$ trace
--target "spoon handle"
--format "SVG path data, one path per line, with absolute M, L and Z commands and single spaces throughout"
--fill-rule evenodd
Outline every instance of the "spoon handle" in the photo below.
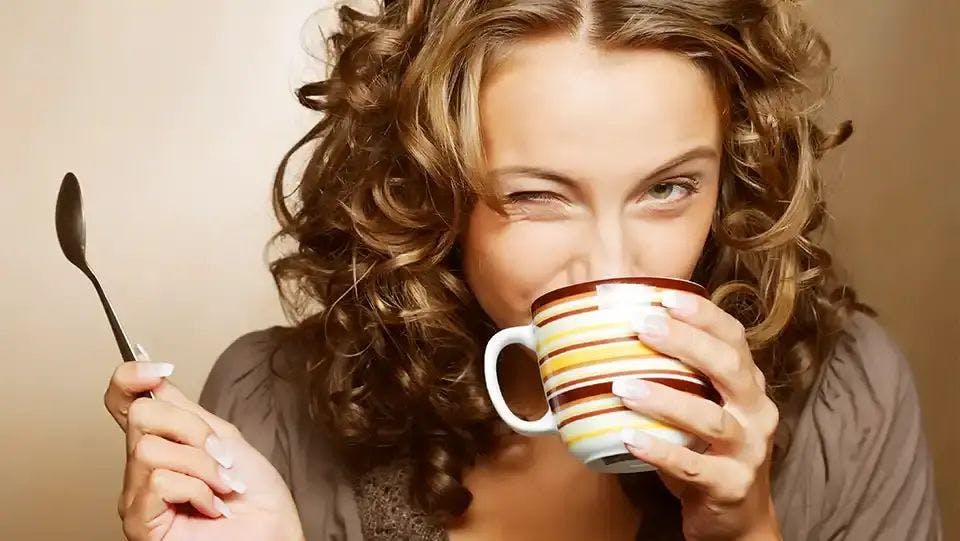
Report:
M 121 355 L 124 362 L 131 362 L 136 360 L 132 347 L 121 326 L 98 280 L 92 272 L 86 272 L 86 274 L 93 284 L 102 304 Z

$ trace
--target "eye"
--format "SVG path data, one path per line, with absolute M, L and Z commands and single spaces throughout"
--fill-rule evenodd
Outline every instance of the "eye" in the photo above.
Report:
M 547 191 L 520 191 L 507 194 L 505 198 L 508 203 L 542 202 L 565 202 L 566 200 L 560 195 L 556 193 Z
M 648 190 L 645 195 L 658 202 L 672 202 L 680 200 L 697 192 L 698 188 L 699 182 L 691 178 L 682 178 L 658 183 Z

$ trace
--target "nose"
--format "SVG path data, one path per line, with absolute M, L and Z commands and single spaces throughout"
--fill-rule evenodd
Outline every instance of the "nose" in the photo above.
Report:
M 597 280 L 627 276 L 631 273 L 634 259 L 631 253 L 631 245 L 627 234 L 627 230 L 619 218 L 600 221 L 596 222 L 592 238 L 589 243 L 587 260 L 589 280 Z

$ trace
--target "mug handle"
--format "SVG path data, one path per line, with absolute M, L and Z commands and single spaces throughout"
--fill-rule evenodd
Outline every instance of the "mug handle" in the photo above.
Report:
M 535 327 L 531 325 L 507 328 L 496 333 L 488 342 L 485 349 L 484 370 L 486 386 L 493 405 L 499 416 L 516 432 L 526 436 L 542 435 L 557 432 L 555 420 L 549 408 L 541 418 L 535 421 L 524 420 L 515 415 L 504 400 L 497 376 L 497 370 L 500 354 L 505 347 L 512 344 L 519 344 L 536 352 L 537 343 L 535 333 Z

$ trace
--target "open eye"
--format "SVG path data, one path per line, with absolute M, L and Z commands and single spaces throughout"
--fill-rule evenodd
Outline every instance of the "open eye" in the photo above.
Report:
M 689 196 L 698 191 L 698 183 L 695 179 L 681 178 L 674 180 L 666 181 L 658 183 L 652 186 L 644 195 L 658 202 L 674 202 Z

